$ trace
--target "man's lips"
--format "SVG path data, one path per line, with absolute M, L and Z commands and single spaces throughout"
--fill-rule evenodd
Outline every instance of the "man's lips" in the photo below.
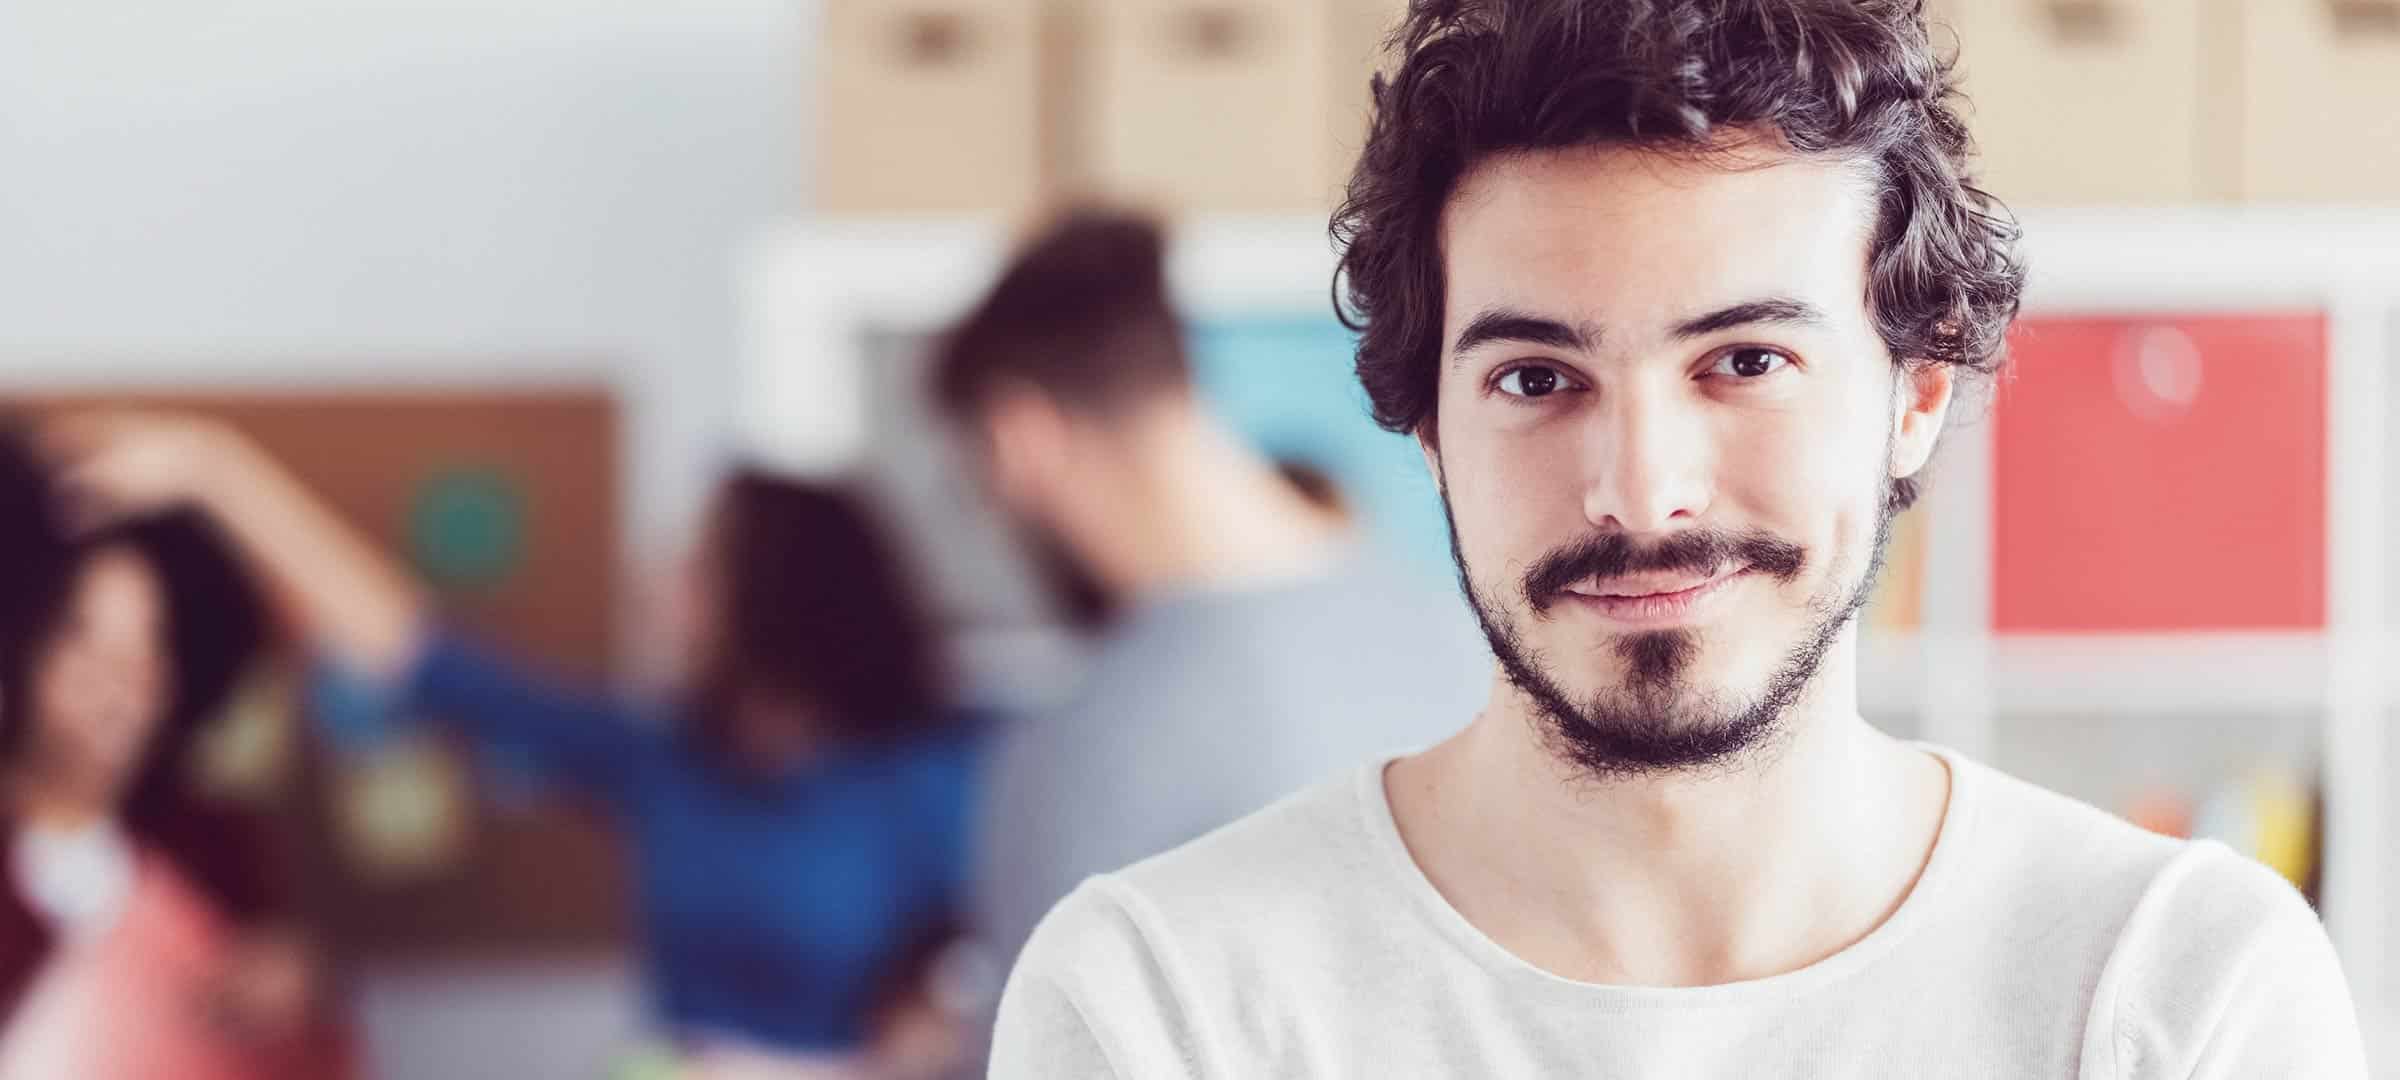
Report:
M 1728 585 L 1748 574 L 1748 566 L 1709 576 L 1680 575 L 1672 576 L 1647 575 L 1584 583 L 1567 589 L 1565 598 L 1614 622 L 1639 626 L 1663 627 L 1684 624 L 1705 614 L 1711 601 L 1724 594 Z
M 1605 580 L 1589 580 L 1569 586 L 1566 591 L 1577 595 L 1605 599 L 1638 599 L 1652 597 L 1667 597 L 1690 592 L 1745 572 L 1748 567 L 1731 567 L 1709 574 L 1685 573 L 1629 575 Z

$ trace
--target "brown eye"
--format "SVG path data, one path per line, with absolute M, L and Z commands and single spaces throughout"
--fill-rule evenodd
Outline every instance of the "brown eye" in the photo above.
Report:
M 1762 378 L 1782 369 L 1790 364 L 1790 359 L 1781 353 L 1766 348 L 1747 347 L 1734 349 L 1722 354 L 1709 373 L 1746 380 Z
M 1564 381 L 1555 369 L 1543 367 L 1527 367 L 1510 371 L 1498 380 L 1497 385 L 1501 392 L 1513 396 L 1527 398 L 1537 398 L 1549 396 L 1563 387 Z

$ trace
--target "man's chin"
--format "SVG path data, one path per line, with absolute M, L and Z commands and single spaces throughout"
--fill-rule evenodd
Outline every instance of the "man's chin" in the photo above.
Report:
M 1564 762 L 1594 777 L 1624 779 L 1711 772 L 1740 766 L 1774 742 L 1779 728 L 1775 718 L 1744 712 L 1731 717 L 1651 712 L 1595 711 L 1569 718 L 1551 717 L 1548 734 L 1551 751 Z

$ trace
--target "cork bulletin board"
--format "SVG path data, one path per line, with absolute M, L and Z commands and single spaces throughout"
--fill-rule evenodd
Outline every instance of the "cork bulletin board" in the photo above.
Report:
M 0 408 L 38 413 L 92 406 L 176 409 L 220 417 L 243 429 L 325 500 L 430 583 L 450 623 L 561 677 L 603 682 L 612 659 L 617 612 L 620 465 L 618 407 L 605 387 L 315 393 L 126 393 L 10 395 Z M 548 789 L 495 806 L 491 771 L 440 737 L 386 740 L 370 750 L 347 745 L 299 716 L 310 699 L 285 658 L 230 712 L 283 731 L 246 740 L 272 773 L 257 795 L 285 826 L 313 913 L 340 953 L 351 959 L 427 959 L 616 946 L 628 926 L 622 857 L 609 823 L 567 792 Z

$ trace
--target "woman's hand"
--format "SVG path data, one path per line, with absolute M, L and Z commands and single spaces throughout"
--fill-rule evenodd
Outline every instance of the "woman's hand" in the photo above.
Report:
M 37 439 L 57 472 L 74 521 L 85 528 L 182 506 L 205 513 L 233 541 L 295 634 L 362 677 L 395 680 L 409 670 L 420 647 L 426 607 L 409 576 L 247 437 L 227 425 L 185 414 L 122 412 L 86 412 L 54 421 L 37 431 Z
M 79 529 L 92 529 L 120 520 L 202 502 L 219 475 L 250 450 L 240 433 L 215 421 L 183 414 L 121 412 L 78 413 L 46 424 L 38 431 L 39 444 L 55 469 L 70 521 Z

